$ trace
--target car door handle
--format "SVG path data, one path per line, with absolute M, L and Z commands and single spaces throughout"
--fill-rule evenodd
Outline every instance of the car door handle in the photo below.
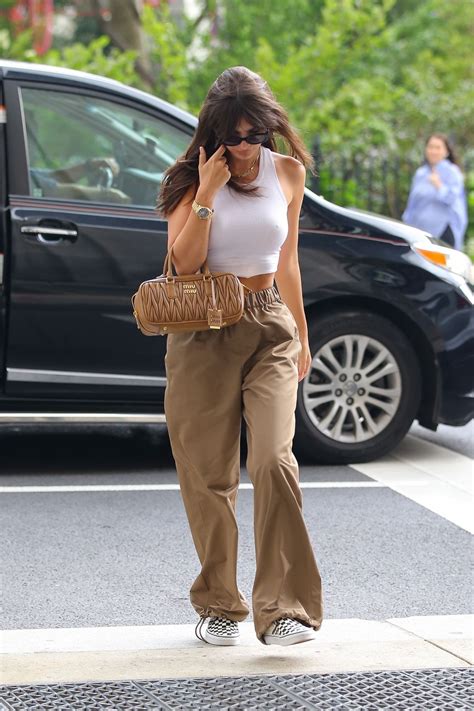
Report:
M 32 226 L 22 226 L 20 229 L 22 233 L 42 235 L 42 234 L 46 234 L 62 236 L 77 236 L 77 230 L 73 229 L 57 228 L 52 227 Z

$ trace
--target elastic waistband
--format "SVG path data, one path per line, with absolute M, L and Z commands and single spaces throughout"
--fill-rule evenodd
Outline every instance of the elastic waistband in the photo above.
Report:
M 245 289 L 244 296 L 244 304 L 245 308 L 261 305 L 279 300 L 281 298 L 276 285 L 256 291 L 251 291 L 244 285 Z

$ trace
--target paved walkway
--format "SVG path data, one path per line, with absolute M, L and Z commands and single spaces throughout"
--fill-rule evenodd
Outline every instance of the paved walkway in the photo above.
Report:
M 241 644 L 230 647 L 218 647 L 199 640 L 194 636 L 194 625 L 176 625 L 22 630 L 1 632 L 2 660 L 2 683 L 12 685 L 116 680 L 233 676 L 253 674 L 317 674 L 341 672 L 466 667 L 474 665 L 473 638 L 474 616 L 447 616 L 394 618 L 383 621 L 355 619 L 325 619 L 314 640 L 287 647 L 273 645 L 266 647 L 256 640 L 252 622 L 240 622 Z

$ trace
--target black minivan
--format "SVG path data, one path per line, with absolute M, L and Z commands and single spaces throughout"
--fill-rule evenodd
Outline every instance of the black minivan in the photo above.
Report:
M 35 421 L 165 422 L 163 407 L 166 338 L 145 338 L 137 328 L 129 299 L 140 283 L 161 273 L 167 247 L 167 224 L 157 216 L 154 205 L 164 170 L 187 149 L 198 118 L 156 97 L 113 80 L 58 67 L 0 60 L 0 300 L 1 387 L 0 421 Z M 414 420 L 434 431 L 440 423 L 463 426 L 474 414 L 474 337 L 472 268 L 468 256 L 444 246 L 427 233 L 395 220 L 357 209 L 339 206 L 306 188 L 300 221 L 299 254 L 312 357 L 311 371 L 299 384 L 295 445 L 318 462 L 343 463 L 370 461 L 391 450 L 403 437 Z

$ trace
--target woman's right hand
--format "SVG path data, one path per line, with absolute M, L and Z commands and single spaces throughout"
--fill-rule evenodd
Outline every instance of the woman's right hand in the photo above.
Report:
M 208 160 L 203 146 L 199 146 L 199 166 L 198 164 L 200 188 L 207 193 L 214 195 L 221 187 L 227 183 L 231 176 L 227 161 L 224 155 L 225 147 L 222 143 Z

